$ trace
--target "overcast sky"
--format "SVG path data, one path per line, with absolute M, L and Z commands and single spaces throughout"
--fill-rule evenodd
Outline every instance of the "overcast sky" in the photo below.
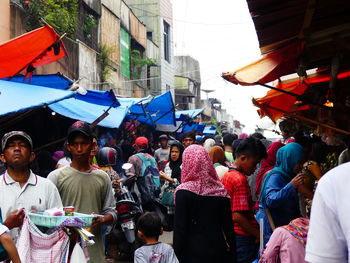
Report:
M 266 121 L 261 121 L 256 112 L 257 108 L 251 104 L 251 97 L 263 97 L 268 90 L 262 87 L 249 87 L 237 86 L 231 83 L 225 82 L 220 76 L 222 72 L 232 71 L 248 64 L 261 57 L 257 38 L 253 23 L 245 0 L 218 0 L 214 1 L 192 0 L 172 0 L 174 21 L 174 37 L 175 55 L 189 55 L 198 60 L 200 64 L 202 85 L 201 89 L 213 90 L 217 90 L 209 95 L 215 97 L 222 101 L 223 105 L 233 117 L 246 125 L 245 132 L 252 132 L 257 124 L 266 125 Z M 202 92 L 202 98 L 207 97 Z

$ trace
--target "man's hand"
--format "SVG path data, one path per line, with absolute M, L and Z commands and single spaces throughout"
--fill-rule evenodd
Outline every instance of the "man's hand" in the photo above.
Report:
M 298 174 L 298 175 L 294 177 L 291 181 L 292 186 L 296 189 L 297 189 L 299 185 L 303 184 L 304 178 L 303 179 L 303 174 Z
M 106 224 L 104 225 L 111 224 L 113 220 L 113 216 L 111 214 L 107 214 L 105 215 L 99 215 L 94 218 L 93 217 L 92 226 L 90 227 L 94 227 L 96 226 Z
M 22 209 L 12 211 L 3 223 L 7 228 L 12 229 L 16 227 L 20 227 L 23 223 L 23 222 L 25 215 L 23 207 Z

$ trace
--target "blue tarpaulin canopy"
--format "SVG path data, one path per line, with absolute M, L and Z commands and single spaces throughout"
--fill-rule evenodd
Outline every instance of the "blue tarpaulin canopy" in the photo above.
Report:
M 215 135 L 216 133 L 216 127 L 214 126 L 206 126 L 203 131 L 203 134 L 206 135 Z
M 168 92 L 161 95 L 153 97 L 154 98 L 149 97 L 141 99 L 128 99 L 134 101 L 134 104 L 129 108 L 129 112 L 126 117 L 132 119 L 136 119 L 139 121 L 153 126 L 159 124 L 171 125 L 175 126 L 175 114 L 174 105 L 171 93 Z M 124 102 L 123 99 L 119 100 L 122 106 Z
M 197 117 L 198 115 L 202 113 L 204 109 L 195 109 L 193 110 L 189 110 L 177 111 L 175 112 L 176 116 L 176 120 L 187 120 L 189 118 L 193 119 Z
M 34 75 L 31 80 L 29 85 L 23 83 L 23 76 L 18 76 L 13 78 L 9 81 L 4 81 L 7 83 L 11 83 L 13 86 L 18 87 L 24 85 L 32 90 L 41 94 L 47 101 L 48 97 L 51 100 L 44 104 L 49 105 L 50 109 L 66 117 L 84 121 L 88 123 L 92 123 L 106 111 L 110 114 L 97 125 L 112 128 L 118 128 L 125 117 L 127 111 L 127 107 L 118 107 L 120 104 L 112 91 L 107 91 L 87 90 L 85 95 L 84 95 L 67 90 L 73 82 L 69 79 L 59 74 L 53 74 L 51 75 Z M 65 99 L 55 103 L 52 103 L 51 98 L 52 95 L 57 93 L 72 94 L 71 96 L 67 96 Z M 39 93 L 44 89 L 48 91 L 44 94 Z M 13 90 L 14 94 L 20 94 L 20 92 Z M 33 99 L 27 97 L 29 102 Z M 37 96 L 32 93 L 32 96 Z M 35 84 L 39 85 L 41 86 L 36 86 Z M 26 108 L 21 110 L 26 110 Z
M 170 92 L 155 97 L 137 98 L 116 98 L 113 91 L 107 91 L 87 90 L 86 95 L 76 94 L 73 98 L 50 105 L 50 108 L 54 111 L 69 118 L 81 120 L 90 123 L 94 121 L 104 113 L 108 109 L 109 116 L 108 116 L 97 125 L 113 128 L 118 128 L 125 117 L 132 119 L 136 119 L 141 122 L 151 125 L 162 124 L 168 124 L 175 125 L 174 103 Z M 73 81 L 60 74 L 54 74 L 50 75 L 33 75 L 30 82 L 27 86 L 36 87 L 35 85 L 47 87 L 53 92 L 65 92 L 74 93 L 68 90 L 73 83 Z M 15 86 L 18 85 L 23 85 L 23 76 L 18 76 L 13 78 L 7 83 L 12 83 L 16 82 Z M 45 97 L 50 99 L 50 96 Z
M 66 117 L 83 121 L 88 123 L 92 123 L 106 111 L 109 107 L 88 102 L 74 98 L 71 98 L 66 100 L 50 105 L 50 109 Z M 98 123 L 99 126 L 103 126 L 109 128 L 118 128 L 123 121 L 127 112 L 127 107 L 120 106 L 116 108 L 111 107 L 108 111 L 109 115 Z
M 13 113 L 17 113 L 31 109 L 44 106 L 59 101 L 72 97 L 76 94 L 72 91 L 66 90 L 61 90 L 44 87 L 40 86 L 17 83 L 1 80 L 0 81 L 0 116 L 8 115 Z
M 33 85 L 42 86 L 59 89 L 69 89 L 70 85 L 74 82 L 73 81 L 66 77 L 60 74 L 50 74 L 48 75 L 34 75 L 29 79 L 24 79 L 24 76 L 19 75 L 14 77 L 9 80 L 12 82 L 23 83 Z M 8 78 L 3 79 L 7 81 Z

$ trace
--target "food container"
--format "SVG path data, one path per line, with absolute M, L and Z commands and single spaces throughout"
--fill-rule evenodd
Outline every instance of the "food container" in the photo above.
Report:
M 28 213 L 28 215 L 30 219 L 34 224 L 38 226 L 42 226 L 50 228 L 53 228 L 59 226 L 62 222 L 68 218 L 72 218 L 76 217 L 79 218 L 84 221 L 85 224 L 84 227 L 87 227 L 92 225 L 92 219 L 97 216 L 93 215 L 84 214 L 80 213 L 76 212 L 75 211 L 74 216 L 45 216 L 44 217 L 43 212 L 38 212 L 32 213 Z
M 75 208 L 72 206 L 67 206 L 69 207 L 64 207 L 65 216 L 74 216 L 74 214 Z

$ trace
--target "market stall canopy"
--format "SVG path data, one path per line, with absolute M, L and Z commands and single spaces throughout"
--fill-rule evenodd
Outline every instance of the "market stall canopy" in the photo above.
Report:
M 51 104 L 74 96 L 75 94 L 74 92 L 67 90 L 61 90 L 44 87 L 40 86 L 17 83 L 1 80 L 0 81 L 0 116 L 3 116 L 15 113 L 17 113 Z
M 108 115 L 97 124 L 100 126 L 111 128 L 119 128 L 125 117 L 127 112 L 127 108 L 122 106 L 110 108 L 106 105 L 97 104 L 74 98 L 71 98 L 66 100 L 56 103 L 49 105 L 50 109 L 58 113 L 59 114 L 69 118 L 83 121 L 91 124 L 108 110 Z
M 53 28 L 46 24 L 45 26 L 29 32 L 20 36 L 0 45 L 0 79 L 13 76 L 25 70 L 32 71 L 37 67 L 51 63 L 65 57 L 67 53 L 59 35 L 55 32 Z
M 217 133 L 216 130 L 216 126 L 212 125 L 213 126 L 206 126 L 203 131 L 203 135 L 215 135 Z
M 175 111 L 176 125 L 170 124 L 157 124 L 156 129 L 157 131 L 170 132 L 177 132 L 179 133 L 191 130 L 198 130 L 198 123 L 193 123 L 193 119 L 197 117 L 200 113 L 202 113 L 204 109 L 195 109 L 193 110 L 192 110 Z M 200 126 L 200 130 L 198 131 L 202 132 L 204 128 L 205 127 Z
M 129 104 L 131 100 L 132 101 L 137 102 L 132 105 L 129 109 L 129 113 L 127 114 L 127 118 L 132 119 L 136 119 L 142 123 L 145 123 L 154 126 L 158 124 L 172 125 L 174 126 L 176 125 L 175 114 L 175 109 L 173 100 L 172 96 L 170 92 L 167 92 L 161 95 L 153 97 L 149 97 L 141 99 L 129 99 Z M 122 98 L 120 103 L 122 104 L 126 103 Z
M 70 87 L 73 83 L 73 81 L 67 77 L 59 73 L 55 74 L 37 75 L 33 75 L 29 81 L 29 79 L 25 79 L 23 75 L 19 75 L 15 76 L 10 79 L 11 82 L 24 83 L 28 84 L 33 85 L 48 87 L 58 89 L 69 89 Z
M 284 116 L 287 113 L 291 113 L 304 110 L 309 109 L 309 105 L 305 105 L 299 106 L 296 103 L 298 99 L 297 96 L 290 95 L 280 91 L 274 90 L 269 90 L 265 96 L 261 98 L 257 98 L 253 99 L 253 104 L 261 109 L 258 112 L 261 118 L 267 116 L 273 121 L 277 120 Z M 318 83 L 329 83 L 331 76 L 330 78 L 329 72 L 322 73 L 316 73 L 311 75 L 305 79 L 296 78 L 279 82 L 276 86 L 278 89 L 296 94 L 297 95 L 303 95 L 307 90 L 310 85 Z M 342 79 L 350 77 L 350 71 L 345 71 L 337 75 L 337 79 Z
M 301 54 L 303 47 L 303 42 L 295 42 L 280 49 L 274 51 L 264 56 L 260 59 L 244 67 L 233 72 L 223 73 L 222 76 L 225 79 L 235 84 L 239 84 L 244 86 L 255 85 L 262 83 L 267 83 L 275 80 L 285 75 L 293 73 L 296 71 L 298 62 L 299 55 Z
M 175 112 L 176 120 L 187 120 L 188 118 L 193 119 L 197 117 L 199 115 L 205 110 L 203 109 L 195 109 L 191 110 L 187 110 L 177 111 Z
M 71 86 L 74 82 L 67 77 L 58 73 L 59 74 L 39 75 L 33 75 L 30 81 L 24 79 L 24 76 L 20 75 L 13 77 L 9 81 L 18 83 L 22 83 L 24 82 L 30 85 L 34 85 L 56 89 L 63 90 L 67 90 L 71 88 Z M 119 101 L 116 98 L 113 91 L 83 90 L 85 94 L 76 93 L 75 98 L 76 99 L 95 104 L 99 105 L 108 106 L 113 105 L 114 108 L 120 105 Z
M 248 7 L 254 24 L 262 54 L 267 54 L 287 45 L 293 41 L 305 41 L 305 48 L 302 59 L 306 69 L 310 69 L 318 67 L 328 66 L 331 58 L 338 53 L 348 53 L 350 37 L 350 18 L 349 14 L 350 6 L 350 1 L 346 0 L 328 1 L 330 0 L 294 0 L 290 1 L 266 0 L 247 0 Z M 344 60 L 344 70 L 350 63 Z
M 74 82 L 63 75 L 57 74 L 52 74 L 50 75 L 34 75 L 31 80 L 30 85 L 26 84 L 22 84 L 23 80 L 23 76 L 17 76 L 6 82 L 12 83 L 14 86 L 19 85 L 23 85 L 31 87 L 31 89 L 39 87 L 33 84 L 40 85 L 41 88 L 44 87 L 52 92 L 67 92 L 72 93 L 74 97 L 63 100 L 49 105 L 49 108 L 59 114 L 72 119 L 81 120 L 91 124 L 107 111 L 109 115 L 99 122 L 98 125 L 110 128 L 118 128 L 125 117 L 127 111 L 127 107 L 121 107 L 119 102 L 112 91 L 84 90 L 82 94 L 72 92 L 68 90 Z

